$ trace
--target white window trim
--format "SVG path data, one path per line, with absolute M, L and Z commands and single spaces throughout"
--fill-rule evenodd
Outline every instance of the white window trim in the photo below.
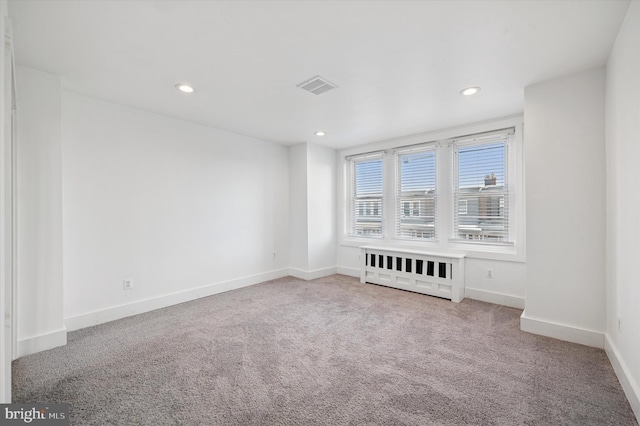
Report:
M 523 147 L 523 115 L 519 115 L 479 123 L 372 143 L 358 147 L 346 149 L 338 152 L 337 157 L 339 175 L 337 183 L 338 195 L 337 212 L 339 245 L 355 247 L 374 242 L 389 247 L 401 247 L 419 249 L 439 250 L 464 254 L 468 257 L 473 258 L 520 262 L 524 262 L 526 258 L 525 197 Z M 385 150 L 384 161 L 384 198 L 394 197 L 397 184 L 397 176 L 393 150 L 412 145 L 423 144 L 430 141 L 447 141 L 462 136 L 487 132 L 514 127 L 512 145 L 508 151 L 510 176 L 509 182 L 510 200 L 510 226 L 514 236 L 513 245 L 472 242 L 449 241 L 449 235 L 437 234 L 437 240 L 422 241 L 412 240 L 398 240 L 395 236 L 395 223 L 398 212 L 394 202 L 383 203 L 383 212 L 386 224 L 382 238 L 353 237 L 348 235 L 348 218 L 345 214 L 349 198 L 346 175 L 346 158 L 351 156 Z M 437 152 L 436 165 L 438 185 L 452 185 L 450 168 L 440 166 L 452 162 L 451 150 L 439 149 Z M 437 206 L 438 226 L 448 233 L 453 224 L 453 202 L 442 198 L 444 194 L 440 194 Z
M 435 168 L 436 174 L 436 210 L 439 202 L 438 184 L 438 144 L 433 142 L 418 144 L 406 147 L 401 147 L 390 150 L 392 161 L 391 167 L 394 168 L 389 172 L 393 174 L 393 192 L 391 193 L 393 197 L 393 209 L 392 216 L 388 216 L 393 222 L 389 224 L 392 228 L 390 231 L 390 237 L 395 241 L 400 241 L 404 243 L 410 243 L 417 242 L 421 245 L 426 242 L 433 242 L 437 241 L 439 236 L 436 228 L 435 238 L 429 239 L 420 239 L 402 238 L 397 235 L 397 226 L 400 220 L 400 211 L 397 205 L 397 200 L 400 184 L 400 171 L 398 165 L 398 157 L 400 155 L 412 152 L 418 152 L 433 151 L 436 156 Z M 413 201 L 410 210 L 410 216 L 412 216 L 413 210 Z M 436 218 L 439 216 L 436 211 Z M 436 227 L 438 226 L 436 220 Z
M 476 134 L 466 137 L 456 138 L 450 142 L 451 154 L 455 154 L 459 148 L 463 147 L 476 145 L 476 139 L 484 139 L 488 142 L 492 140 L 492 137 L 508 135 L 506 139 L 506 151 L 507 155 L 505 167 L 505 178 L 507 185 L 507 193 L 509 197 L 509 202 L 508 206 L 511 207 L 512 202 L 511 197 L 516 189 L 511 183 L 514 172 L 517 167 L 510 152 L 514 149 L 514 135 L 515 127 L 508 129 L 502 129 L 481 134 Z M 508 234 L 507 241 L 492 242 L 483 240 L 481 241 L 460 239 L 455 234 L 455 224 L 451 228 L 451 234 L 449 238 L 450 242 L 462 244 L 471 244 L 483 246 L 501 245 L 504 246 L 513 246 L 516 236 L 514 226 L 516 218 L 513 209 L 509 208 L 508 213 Z M 456 175 L 458 170 L 457 158 L 451 162 L 450 178 L 452 179 L 450 186 L 453 195 L 457 188 L 455 188 L 458 184 Z M 455 218 L 457 206 L 452 206 L 451 216 L 455 223 Z
M 357 239 L 367 241 L 379 241 L 383 239 L 386 232 L 385 220 L 387 222 L 385 206 L 386 191 L 385 187 L 386 177 L 385 151 L 374 151 L 360 154 L 352 155 L 345 157 L 343 162 L 344 166 L 345 188 L 345 203 L 346 219 L 344 226 L 344 233 L 347 238 L 352 239 Z M 381 219 L 382 235 L 373 235 L 369 237 L 363 237 L 351 234 L 353 230 L 351 225 L 355 223 L 355 218 L 354 189 L 352 185 L 355 181 L 355 167 L 350 166 L 355 162 L 375 158 L 380 158 L 383 162 L 383 183 L 382 204 Z

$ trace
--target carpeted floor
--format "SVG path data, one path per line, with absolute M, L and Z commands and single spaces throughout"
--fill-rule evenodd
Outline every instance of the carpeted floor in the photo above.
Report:
M 355 278 L 337 275 L 308 282 L 288 277 L 70 333 L 68 346 L 21 358 L 13 363 L 14 402 L 70 402 L 72 425 L 365 425 L 636 425 L 636 420 L 603 350 L 572 344 L 519 331 L 519 310 L 466 299 L 458 305 L 446 300 L 358 282 Z

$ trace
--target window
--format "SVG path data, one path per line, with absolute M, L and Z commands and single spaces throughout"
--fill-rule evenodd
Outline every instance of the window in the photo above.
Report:
M 345 156 L 344 232 L 342 242 L 346 245 L 360 245 L 364 242 L 360 237 L 377 238 L 390 245 L 460 251 L 484 258 L 512 260 L 524 258 L 524 201 L 520 194 L 523 190 L 522 117 L 497 120 L 493 131 L 484 124 L 470 126 L 466 136 L 456 137 L 443 131 L 437 133 L 445 137 L 419 140 L 420 135 L 407 137 L 413 144 L 408 144 L 401 139 L 376 143 L 386 149 L 372 153 Z
M 381 237 L 383 232 L 383 158 L 382 152 L 347 158 L 350 178 L 350 224 L 348 232 L 351 236 Z
M 436 232 L 435 220 L 436 214 L 436 159 L 435 146 L 406 148 L 396 151 L 396 161 L 398 174 L 397 203 L 397 222 L 396 237 L 403 239 L 434 239 Z
M 509 242 L 509 196 L 508 173 L 507 168 L 509 133 L 504 132 L 494 134 L 482 135 L 454 141 L 453 145 L 454 151 L 454 205 L 459 206 L 454 211 L 454 223 L 453 238 L 461 240 L 479 240 L 487 242 Z

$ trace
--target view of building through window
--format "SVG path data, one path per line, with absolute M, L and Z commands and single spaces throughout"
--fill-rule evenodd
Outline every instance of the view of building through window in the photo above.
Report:
M 398 153 L 397 160 L 399 173 L 398 204 L 398 223 L 397 236 L 401 238 L 435 238 L 436 229 L 435 225 L 436 209 L 436 160 L 434 147 L 420 152 Z
M 354 235 L 361 235 L 365 236 L 376 235 L 382 235 L 383 168 L 383 159 L 381 154 L 372 158 L 368 158 L 354 161 L 354 204 L 352 230 Z
M 507 163 L 507 150 L 510 134 L 505 132 L 499 134 L 479 135 L 438 147 L 434 144 L 414 146 L 397 150 L 395 154 L 395 171 L 397 178 L 397 187 L 395 193 L 395 238 L 433 240 L 440 233 L 446 238 L 457 240 L 509 241 L 509 203 Z M 386 154 L 381 152 L 352 158 L 350 162 L 352 183 L 352 202 L 350 234 L 356 236 L 384 236 L 384 159 Z M 439 230 L 436 222 L 438 195 L 451 204 L 448 208 L 453 220 L 452 226 Z M 436 169 L 439 149 L 451 150 L 444 158 L 454 158 L 447 168 L 451 173 L 447 183 L 438 183 Z
M 455 237 L 470 240 L 491 240 L 502 241 L 508 239 L 507 191 L 506 180 L 506 141 L 496 141 L 459 146 L 457 151 L 455 199 L 458 206 L 454 216 Z

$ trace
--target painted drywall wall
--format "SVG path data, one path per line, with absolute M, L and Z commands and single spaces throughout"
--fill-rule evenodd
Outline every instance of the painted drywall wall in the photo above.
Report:
M 302 143 L 289 147 L 290 189 L 290 258 L 291 274 L 304 279 L 311 279 L 335 273 L 336 257 L 335 209 L 336 198 L 335 191 L 336 171 L 335 166 L 336 150 L 309 143 Z
M 289 256 L 289 195 L 288 152 L 286 147 L 82 96 L 64 91 L 63 96 L 63 201 L 65 317 L 77 327 L 84 326 L 93 314 L 99 323 L 102 311 L 113 309 L 120 316 L 135 313 L 140 310 L 122 310 L 121 306 L 140 304 L 141 308 L 156 307 L 150 300 L 166 298 L 167 305 L 181 300 L 170 295 L 183 293 L 195 297 L 214 292 L 206 289 L 235 282 L 246 285 L 271 277 L 286 275 Z M 123 291 L 123 279 L 133 278 L 133 290 Z
M 309 267 L 308 258 L 308 238 L 307 225 L 308 221 L 307 200 L 307 145 L 302 143 L 289 147 L 289 168 L 290 216 L 290 238 L 289 247 L 290 251 L 289 266 L 293 269 L 301 271 L 308 271 Z
M 475 258 L 471 257 L 465 260 L 465 295 L 469 298 L 499 304 L 516 308 L 523 309 L 525 305 L 524 301 L 527 266 L 525 262 L 514 262 Z
M 632 2 L 618 36 L 607 64 L 606 96 L 607 220 L 607 313 L 606 324 L 607 350 L 618 375 L 637 417 L 640 418 L 640 292 L 640 281 L 638 277 L 638 260 L 640 256 L 640 194 L 638 187 L 640 180 L 640 170 L 637 165 L 640 154 L 640 2 Z
M 37 345 L 38 339 L 50 340 L 49 347 L 66 344 L 66 335 L 63 318 L 63 270 L 62 205 L 61 138 L 61 79 L 56 76 L 25 67 L 17 67 L 16 74 L 18 111 L 17 172 L 17 296 L 19 356 L 48 348 Z
M 336 267 L 336 234 L 335 230 L 336 222 L 336 150 L 308 143 L 307 148 L 307 179 L 308 237 L 309 257 L 308 266 L 310 271 L 316 271 Z
M 527 261 L 526 303 L 522 330 L 549 334 L 540 328 L 555 328 L 560 334 L 550 331 L 551 336 L 602 347 L 605 322 L 605 170 L 604 119 L 605 69 L 599 68 L 529 86 L 525 90 L 526 197 Z M 578 329 L 582 336 L 568 335 Z M 569 334 L 563 334 L 563 327 Z

